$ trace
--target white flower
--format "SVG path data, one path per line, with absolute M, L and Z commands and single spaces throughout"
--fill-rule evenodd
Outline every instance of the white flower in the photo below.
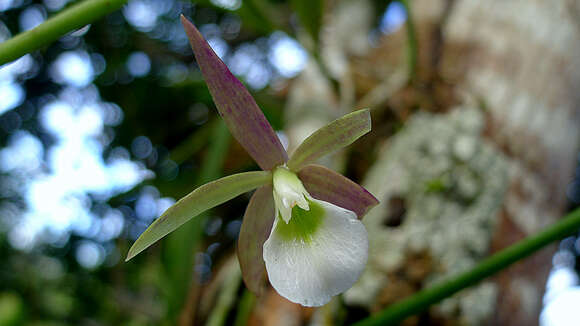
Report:
M 202 212 L 256 188 L 246 210 L 238 239 L 238 256 L 243 278 L 247 288 L 258 295 L 263 289 L 266 269 L 273 287 L 282 295 L 292 301 L 308 306 L 319 306 L 328 302 L 332 297 L 350 288 L 363 271 L 368 255 L 368 239 L 366 231 L 359 219 L 380 202 L 363 187 L 335 172 L 314 163 L 321 158 L 351 144 L 371 130 L 371 115 L 368 109 L 357 110 L 335 120 L 314 132 L 297 147 L 290 158 L 270 124 L 242 83 L 233 76 L 192 23 L 182 15 L 181 19 L 202 73 L 219 112 L 234 137 L 263 170 L 233 174 L 200 186 L 171 206 L 143 232 L 127 253 L 127 261 Z M 314 199 L 309 192 L 320 200 Z
M 278 167 L 274 172 L 274 197 L 276 209 L 276 216 L 270 236 L 263 246 L 263 256 L 270 282 L 279 294 L 291 301 L 306 306 L 320 306 L 326 304 L 332 297 L 349 289 L 360 276 L 366 264 L 368 256 L 368 238 L 366 230 L 354 212 L 342 208 L 327 202 L 311 198 L 296 175 L 283 167 Z

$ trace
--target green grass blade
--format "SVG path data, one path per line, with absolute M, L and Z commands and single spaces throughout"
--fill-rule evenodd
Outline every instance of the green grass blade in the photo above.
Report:
M 324 3 L 322 0 L 292 0 L 291 3 L 293 9 L 296 13 L 302 26 L 312 38 L 313 41 L 317 44 L 319 40 L 320 28 L 322 24 L 323 11 Z
M 204 227 L 211 209 L 198 215 L 167 236 L 164 242 L 163 251 L 164 278 L 163 283 L 167 291 L 167 299 L 166 320 L 171 324 L 177 324 L 178 319 L 183 313 L 188 293 L 193 285 L 192 281 L 194 261 L 194 254 L 199 250 L 203 237 Z M 200 168 L 197 172 L 196 185 L 201 185 L 223 176 L 223 164 L 226 159 L 231 137 L 223 120 L 218 119 L 208 125 L 208 134 L 202 137 L 203 145 L 207 150 Z

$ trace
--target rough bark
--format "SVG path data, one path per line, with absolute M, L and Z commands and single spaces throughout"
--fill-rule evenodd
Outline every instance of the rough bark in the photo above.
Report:
M 411 1 L 418 34 L 419 61 L 417 75 L 409 85 L 387 96 L 371 98 L 370 94 L 395 76 L 396 65 L 404 65 L 406 56 L 398 49 L 405 46 L 404 31 L 386 36 L 379 47 L 365 58 L 354 62 L 357 93 L 376 110 L 375 115 L 398 119 L 405 123 L 404 128 L 386 141 L 364 184 L 383 201 L 366 219 L 374 246 L 373 259 L 361 281 L 346 297 L 352 302 L 378 309 L 437 280 L 466 269 L 487 255 L 543 228 L 564 212 L 566 185 L 570 182 L 580 139 L 580 92 L 580 32 L 577 13 L 580 5 L 572 1 L 425 1 Z M 546 277 L 551 266 L 551 250 L 544 250 L 478 286 L 463 292 L 433 308 L 423 319 L 446 324 L 533 325 L 538 323 Z M 469 179 L 470 172 L 478 189 L 471 199 L 460 183 Z M 460 152 L 473 153 L 462 161 Z M 487 168 L 478 165 L 489 161 Z M 391 110 L 391 115 L 378 113 Z M 483 214 L 478 220 L 476 211 Z M 457 200 L 467 196 L 467 201 Z
M 571 179 L 580 138 L 580 102 L 580 33 L 578 15 L 578 1 L 475 1 L 465 0 L 456 2 L 444 30 L 445 46 L 441 70 L 444 75 L 464 77 L 458 80 L 464 88 L 480 97 L 489 111 L 485 136 L 500 149 L 507 159 L 509 184 L 499 216 L 499 223 L 492 242 L 492 251 L 498 250 L 551 223 L 564 212 L 566 186 Z M 546 277 L 551 266 L 551 250 L 544 250 L 532 258 L 520 263 L 494 278 L 499 290 L 498 309 L 490 318 L 490 325 L 530 325 L 537 324 Z
M 580 127 L 580 1 L 509 0 L 411 0 L 418 41 L 418 61 L 416 74 L 409 74 L 406 51 L 407 41 L 405 28 L 381 38 L 376 48 L 367 47 L 353 51 L 347 40 L 339 38 L 344 28 L 365 36 L 364 23 L 353 27 L 354 19 L 341 26 L 339 17 L 363 17 L 370 3 L 363 1 L 358 10 L 340 1 L 336 2 L 322 41 L 329 56 L 323 57 L 339 87 L 335 90 L 315 66 L 311 66 L 290 86 L 288 112 L 290 143 L 298 143 L 311 130 L 352 108 L 372 107 L 373 133 L 356 144 L 353 152 L 377 153 L 373 163 L 351 154 L 347 169 L 356 178 L 366 173 L 364 185 L 383 202 L 364 217 L 371 243 L 371 254 L 368 267 L 360 281 L 345 296 L 346 303 L 365 306 L 373 312 L 433 283 L 469 268 L 488 255 L 513 243 L 551 223 L 564 212 L 566 186 L 570 181 L 579 147 Z M 461 325 L 536 325 L 541 307 L 542 297 L 553 250 L 544 250 L 494 277 L 443 302 L 422 315 L 407 320 L 404 324 Z M 330 159 L 326 164 L 336 169 L 344 166 Z M 350 10 L 351 15 L 342 16 L 342 10 Z M 312 125 L 312 116 L 318 117 L 316 126 Z

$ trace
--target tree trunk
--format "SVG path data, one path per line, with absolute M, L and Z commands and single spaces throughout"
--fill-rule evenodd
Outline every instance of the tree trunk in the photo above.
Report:
M 573 1 L 531 1 L 419 0 L 410 2 L 418 36 L 419 63 L 410 84 L 382 97 L 369 95 L 385 85 L 407 58 L 400 49 L 406 46 L 405 30 L 384 37 L 378 47 L 361 60 L 352 60 L 352 69 L 360 104 L 373 106 L 377 132 L 394 119 L 404 123 L 403 128 L 385 142 L 367 175 L 365 184 L 382 202 L 365 219 L 371 239 L 371 255 L 368 268 L 361 280 L 346 296 L 348 302 L 378 309 L 439 280 L 469 268 L 488 255 L 540 230 L 563 214 L 565 206 L 565 189 L 571 179 L 580 138 L 580 19 L 580 3 Z M 537 325 L 546 278 L 551 265 L 552 250 L 544 250 L 494 277 L 437 305 L 426 314 L 406 322 L 412 324 L 427 320 L 433 323 L 481 325 Z

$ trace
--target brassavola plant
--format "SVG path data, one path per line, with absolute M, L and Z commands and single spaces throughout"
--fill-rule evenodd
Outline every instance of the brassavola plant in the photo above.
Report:
M 277 135 L 248 91 L 214 52 L 194 25 L 182 16 L 181 20 L 194 52 L 195 57 L 219 112 L 232 134 L 263 170 L 231 175 L 200 186 L 168 209 L 144 231 L 129 250 L 127 261 L 192 218 L 207 210 L 246 192 L 256 189 L 246 209 L 238 239 L 238 257 L 245 285 L 256 294 L 262 293 L 267 273 L 270 283 L 279 294 L 291 301 L 306 306 L 322 306 L 333 297 L 349 289 L 356 281 L 364 269 L 368 256 L 368 239 L 366 230 L 360 220 L 370 208 L 378 204 L 377 199 L 364 188 L 336 172 L 314 163 L 320 158 L 352 143 L 371 129 L 369 109 L 352 112 L 317 130 L 300 145 L 289 158 Z

